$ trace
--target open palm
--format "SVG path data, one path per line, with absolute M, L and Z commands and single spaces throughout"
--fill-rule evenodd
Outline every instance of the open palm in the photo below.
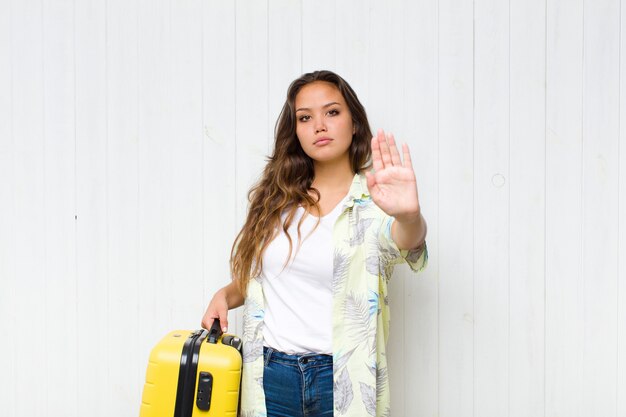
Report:
M 399 220 L 416 218 L 419 214 L 420 208 L 415 175 L 412 166 L 409 150 L 406 144 L 402 145 L 404 163 L 401 158 L 392 134 L 385 135 L 383 130 L 379 129 L 377 135 L 372 138 L 372 159 L 374 171 L 366 173 L 368 187 L 373 200 L 383 211 Z

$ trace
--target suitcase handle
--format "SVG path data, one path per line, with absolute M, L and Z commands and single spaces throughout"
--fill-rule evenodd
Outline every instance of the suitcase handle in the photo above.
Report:
M 223 333 L 221 328 L 219 319 L 215 318 L 211 327 L 209 330 L 209 333 L 207 339 L 208 343 L 211 343 L 216 344 L 219 338 Z

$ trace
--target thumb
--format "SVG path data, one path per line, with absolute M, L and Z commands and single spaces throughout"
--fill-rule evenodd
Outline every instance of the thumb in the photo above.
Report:
M 378 185 L 376 181 L 375 176 L 372 172 L 368 172 L 366 171 L 365 173 L 367 182 L 367 186 L 370 193 L 370 194 L 379 192 L 378 191 Z M 374 196 L 371 197 L 374 198 Z

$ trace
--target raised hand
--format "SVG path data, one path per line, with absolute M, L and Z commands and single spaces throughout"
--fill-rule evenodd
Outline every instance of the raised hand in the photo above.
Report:
M 415 175 L 412 167 L 410 154 L 407 144 L 402 145 L 403 156 L 404 162 L 402 161 L 393 135 L 389 133 L 385 134 L 383 130 L 379 129 L 376 136 L 372 138 L 372 150 L 373 172 L 366 172 L 368 186 L 372 199 L 381 209 L 401 222 L 411 222 L 420 217 L 420 208 Z

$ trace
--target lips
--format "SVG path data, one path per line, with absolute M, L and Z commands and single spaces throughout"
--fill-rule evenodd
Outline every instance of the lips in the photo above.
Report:
M 313 144 L 319 146 L 324 145 L 332 141 L 334 139 L 326 137 L 322 137 L 317 139 L 316 139 Z

